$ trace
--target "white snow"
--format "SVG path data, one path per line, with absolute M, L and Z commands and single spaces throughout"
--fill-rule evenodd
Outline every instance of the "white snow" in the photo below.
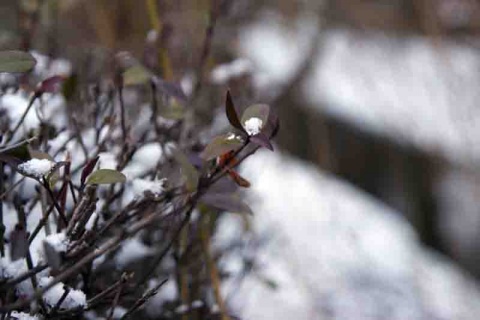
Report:
M 178 290 L 175 281 L 171 278 L 162 286 L 161 286 L 157 293 L 145 304 L 145 309 L 147 314 L 151 317 L 157 317 L 162 314 L 163 308 L 163 303 L 174 301 L 178 296 Z M 151 289 L 158 285 L 159 282 L 156 280 L 150 280 L 148 284 L 149 289 Z
M 314 110 L 353 124 L 366 131 L 440 155 L 451 161 L 465 165 L 476 165 L 480 160 L 480 146 L 476 138 L 480 135 L 480 111 L 478 107 L 480 78 L 480 56 L 476 47 L 449 40 L 434 41 L 429 37 L 416 36 L 402 37 L 372 32 L 345 30 L 324 31 L 320 52 L 306 81 L 301 95 Z M 261 89 L 277 90 L 293 76 L 301 60 L 306 58 L 309 36 L 312 23 L 300 18 L 290 23 L 283 23 L 276 15 L 265 15 L 243 31 L 239 40 L 241 57 L 251 60 L 255 66 L 254 79 L 264 79 L 256 86 Z
M 259 134 L 262 128 L 263 122 L 261 119 L 254 117 L 247 119 L 244 123 L 244 127 L 248 135 L 254 135 Z
M 159 195 L 165 190 L 164 186 L 166 181 L 166 179 L 154 180 L 154 181 L 143 179 L 135 179 L 132 181 L 132 185 L 133 191 L 136 197 L 140 197 L 143 196 L 144 192 L 148 191 L 158 196 Z
M 265 12 L 255 23 L 244 28 L 240 34 L 239 43 L 239 50 L 242 58 L 251 61 L 254 66 L 254 82 L 257 88 L 270 88 L 274 85 L 285 84 L 293 76 L 303 60 L 305 52 L 308 51 L 311 37 L 318 32 L 317 27 L 317 19 L 312 13 L 305 13 L 293 23 L 293 27 L 289 28 L 279 15 L 273 12 Z
M 65 234 L 66 233 L 58 233 L 56 234 L 52 234 L 46 237 L 44 241 L 49 243 L 48 244 L 57 252 L 65 252 L 69 243 L 69 242 Z
M 142 146 L 137 150 L 133 156 L 131 161 L 125 168 L 122 172 L 126 175 L 127 179 L 133 179 L 138 177 L 151 170 L 155 169 L 158 163 L 163 160 L 163 155 L 162 146 L 158 143 L 149 143 Z
M 47 159 L 36 159 L 34 158 L 19 165 L 18 168 L 21 172 L 27 175 L 32 176 L 39 179 L 49 174 L 53 168 L 55 164 L 55 163 Z
M 214 84 L 223 84 L 234 78 L 240 77 L 244 75 L 249 74 L 253 69 L 252 63 L 246 59 L 236 59 L 234 61 L 216 66 L 212 71 L 210 76 L 211 80 Z
M 427 151 L 439 154 L 453 162 L 470 165 L 480 161 L 480 149 L 477 139 L 480 133 L 480 113 L 478 107 L 480 76 L 480 57 L 476 49 L 446 40 L 436 44 L 428 38 L 417 37 L 405 38 L 394 38 L 376 34 L 363 34 L 347 31 L 333 31 L 325 36 L 324 50 L 311 77 L 304 88 L 304 95 L 309 101 L 312 107 L 354 124 L 370 132 L 412 145 Z
M 40 320 L 40 318 L 38 316 L 34 315 L 33 316 L 27 313 L 15 311 L 13 311 L 10 313 L 10 317 L 7 319 L 25 320 Z
M 305 164 L 277 153 L 259 152 L 247 161 L 240 172 L 253 183 L 247 200 L 255 213 L 251 222 L 253 233 L 250 237 L 241 234 L 243 220 L 233 214 L 224 216 L 214 238 L 215 248 L 224 247 L 235 241 L 242 240 L 247 246 L 244 252 L 255 259 L 254 271 L 247 275 L 238 288 L 235 277 L 223 283 L 222 290 L 229 298 L 227 302 L 232 311 L 242 319 L 349 319 L 368 320 L 373 319 L 410 320 L 433 319 L 476 319 L 480 313 L 479 292 L 476 282 L 442 258 L 437 257 L 421 246 L 410 226 L 403 220 L 399 214 L 348 184 Z M 237 275 L 242 265 L 237 253 L 232 252 L 221 260 L 221 268 Z M 247 250 L 249 243 L 259 243 L 258 248 L 252 251 Z M 275 283 L 276 288 L 272 288 L 269 282 Z
M 153 254 L 153 249 L 147 246 L 143 243 L 139 237 L 135 237 L 124 241 L 121 247 L 114 257 L 115 265 L 120 269 L 122 269 L 132 262 L 136 261 L 152 254 Z
M 70 290 L 67 296 L 60 306 L 60 308 L 65 309 L 73 309 L 78 307 L 82 307 L 86 306 L 86 296 L 81 290 L 71 289 Z M 65 292 L 63 283 L 58 283 L 49 290 L 43 295 L 43 299 L 47 305 L 51 307 L 55 306 L 64 293 Z M 43 277 L 39 280 L 38 284 L 40 288 L 46 287 L 53 279 L 53 277 Z

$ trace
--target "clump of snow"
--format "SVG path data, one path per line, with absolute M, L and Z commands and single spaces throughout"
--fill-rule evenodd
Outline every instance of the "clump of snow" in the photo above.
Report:
M 65 234 L 66 233 L 58 233 L 56 234 L 52 234 L 46 237 L 44 241 L 48 243 L 56 252 L 65 252 L 67 249 L 69 242 Z
M 88 230 L 92 230 L 94 226 L 95 221 L 97 220 L 99 216 L 98 213 L 94 212 L 90 217 L 85 226 L 85 229 Z
M 269 88 L 273 84 L 286 84 L 298 69 L 305 58 L 305 53 L 309 51 L 311 40 L 318 31 L 317 27 L 318 23 L 317 18 L 314 14 L 306 13 L 301 16 L 294 24 L 288 23 L 280 16 L 272 12 L 267 12 L 253 24 L 246 27 L 241 31 L 239 42 L 240 46 L 239 50 L 242 56 L 250 60 L 255 67 L 255 71 L 253 80 L 257 88 Z
M 147 314 L 151 317 L 157 317 L 161 315 L 163 311 L 163 304 L 170 301 L 174 301 L 178 296 L 178 289 L 174 280 L 170 279 L 162 286 L 161 286 L 157 293 L 145 304 L 145 309 Z M 148 284 L 148 288 L 152 289 L 157 286 L 159 282 L 156 280 L 150 280 Z
M 137 150 L 133 156 L 132 159 L 122 172 L 122 173 L 126 175 L 127 179 L 133 179 L 138 177 L 142 175 L 151 170 L 155 169 L 159 161 L 162 161 L 163 155 L 162 146 L 158 143 L 150 143 L 144 145 Z
M 55 164 L 55 163 L 47 159 L 36 159 L 34 158 L 19 165 L 18 168 L 21 172 L 27 175 L 32 176 L 39 179 L 49 174 L 53 168 Z
M 28 268 L 25 259 L 20 259 L 15 261 L 11 261 L 7 258 L 0 258 L 0 280 L 5 281 L 9 279 L 15 278 L 23 274 L 28 271 Z M 24 298 L 28 298 L 32 296 L 34 292 L 34 290 L 30 279 L 26 279 L 15 286 L 15 292 L 18 297 Z
M 139 237 L 135 237 L 124 241 L 122 246 L 115 256 L 114 260 L 116 265 L 120 270 L 132 262 L 143 258 L 152 254 L 153 253 L 153 249 L 147 246 L 143 243 Z
M 146 192 L 150 192 L 154 194 L 155 195 L 159 195 L 165 190 L 164 186 L 166 181 L 166 179 L 154 180 L 154 181 L 143 179 L 135 179 L 132 181 L 132 185 L 133 191 L 136 197 L 141 197 Z
M 11 261 L 7 258 L 0 258 L 0 280 L 5 280 L 16 277 L 17 276 L 28 270 L 24 259 L 20 259 L 15 261 Z
M 41 319 L 37 316 L 33 315 L 33 316 L 27 313 L 15 311 L 12 311 L 8 319 L 25 320 L 39 320 Z
M 60 308 L 65 309 L 72 309 L 86 306 L 86 296 L 81 290 L 71 289 L 65 299 L 60 306 Z M 43 299 L 46 304 L 52 307 L 56 305 L 56 304 L 65 292 L 64 285 L 63 283 L 58 283 L 49 290 L 43 295 Z M 43 277 L 39 280 L 38 284 L 41 289 L 49 285 L 54 278 L 52 277 Z
M 179 314 L 183 314 L 189 311 L 189 309 L 188 305 L 184 304 L 179 305 L 175 310 L 175 313 Z
M 7 93 L 3 95 L 0 100 L 0 108 L 5 109 L 9 117 L 13 123 L 18 123 L 22 116 L 26 110 L 29 103 L 29 99 L 26 93 L 20 91 L 16 93 Z M 27 131 L 37 128 L 40 124 L 40 121 L 37 116 L 34 109 L 33 107 L 27 114 L 21 126 Z
M 235 78 L 242 76 L 251 72 L 253 68 L 252 64 L 249 60 L 245 59 L 237 59 L 231 62 L 219 65 L 214 68 L 211 73 L 211 81 L 216 84 L 222 84 L 227 83 L 230 79 Z
M 242 319 L 355 319 L 362 320 L 373 319 L 412 320 L 429 319 L 451 319 L 476 320 L 480 312 L 479 291 L 475 281 L 452 266 L 450 262 L 432 258 L 428 250 L 421 246 L 410 226 L 397 213 L 350 185 L 312 167 L 279 154 L 260 152 L 243 164 L 241 173 L 251 178 L 252 188 L 248 195 L 254 214 L 251 223 L 252 237 L 245 237 L 241 232 L 243 221 L 230 215 L 223 216 L 227 221 L 219 226 L 220 236 L 212 238 L 216 247 L 226 248 L 228 244 L 241 242 L 247 244 L 241 253 L 255 257 L 253 271 L 244 277 L 238 257 L 239 253 L 232 250 L 220 260 L 220 267 L 230 273 L 232 277 L 223 282 L 222 290 L 229 298 L 229 308 Z M 237 234 L 237 241 L 233 235 L 224 233 Z M 269 163 L 267 171 L 264 163 Z M 233 228 L 230 224 L 240 224 Z M 258 244 L 252 248 L 249 244 Z M 220 230 L 227 225 L 227 230 Z
M 113 313 L 113 319 L 120 319 L 126 314 L 128 310 L 125 308 L 120 306 L 116 306 Z
M 260 133 L 263 123 L 264 122 L 260 119 L 256 117 L 254 117 L 247 119 L 244 123 L 244 127 L 246 131 L 249 135 L 255 135 L 259 133 Z

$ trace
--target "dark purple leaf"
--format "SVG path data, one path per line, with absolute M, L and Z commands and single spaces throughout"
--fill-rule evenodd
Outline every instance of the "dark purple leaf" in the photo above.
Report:
M 255 135 L 250 137 L 250 141 L 260 146 L 268 149 L 272 151 L 273 151 L 273 147 L 269 140 L 268 136 L 266 134 L 262 133 L 259 133 Z
M 225 135 L 216 137 L 208 144 L 204 150 L 201 155 L 202 158 L 208 161 L 216 158 L 230 151 L 238 149 L 242 147 L 244 143 L 242 139 L 232 133 Z
M 89 160 L 82 171 L 81 178 L 81 185 L 84 185 L 87 178 L 92 172 L 96 165 L 99 159 L 99 156 L 98 156 L 93 159 Z
M 221 210 L 223 210 L 235 213 L 240 213 L 253 214 L 253 213 L 249 206 L 242 201 L 240 197 L 236 194 L 214 193 L 207 193 L 199 200 L 203 203 Z
M 46 92 L 51 93 L 58 92 L 60 89 L 62 84 L 65 79 L 63 76 L 59 76 L 58 75 L 47 78 L 38 84 L 37 88 L 37 92 L 41 93 L 45 93 Z
M 226 100 L 225 107 L 226 105 L 226 114 L 229 121 L 232 126 L 242 131 L 243 132 L 245 132 L 245 130 L 241 124 L 236 111 L 234 105 L 232 98 L 230 94 L 230 91 L 227 91 Z

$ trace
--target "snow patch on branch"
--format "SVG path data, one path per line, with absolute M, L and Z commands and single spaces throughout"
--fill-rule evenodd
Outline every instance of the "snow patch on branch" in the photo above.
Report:
M 32 159 L 19 165 L 18 168 L 21 172 L 27 175 L 32 176 L 39 179 L 46 175 L 48 175 L 54 167 L 55 163 L 47 159 Z

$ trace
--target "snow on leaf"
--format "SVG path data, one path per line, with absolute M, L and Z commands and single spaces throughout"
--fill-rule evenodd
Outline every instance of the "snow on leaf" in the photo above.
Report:
M 255 104 L 248 107 L 243 113 L 241 118 L 241 122 L 246 130 L 249 134 L 249 135 L 253 135 L 259 132 L 267 122 L 269 117 L 270 111 L 270 107 L 265 104 Z M 255 118 L 259 120 L 251 120 Z
M 260 119 L 256 117 L 252 117 L 244 122 L 245 131 L 246 131 L 248 135 L 252 136 L 256 135 L 260 133 L 263 126 L 263 121 Z
M 48 175 L 54 168 L 55 162 L 51 161 L 47 159 L 38 159 L 34 158 L 21 164 L 17 167 L 18 171 L 24 175 L 38 179 Z

